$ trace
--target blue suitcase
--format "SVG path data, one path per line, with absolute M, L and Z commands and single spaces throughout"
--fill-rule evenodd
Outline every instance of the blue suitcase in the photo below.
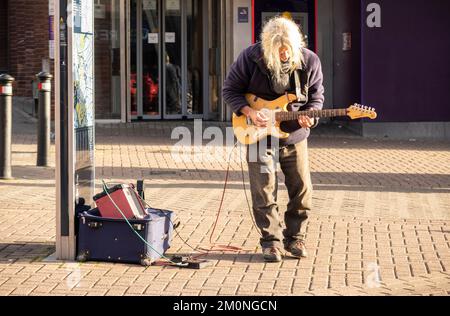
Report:
M 147 210 L 149 214 L 143 219 L 135 220 L 128 220 L 133 227 L 134 232 L 125 220 L 104 218 L 99 213 L 98 209 L 89 211 L 78 214 L 78 219 L 77 260 L 82 262 L 91 261 L 102 261 L 118 263 L 134 263 L 148 266 L 159 260 L 164 253 L 169 249 L 173 233 L 173 212 L 164 210 L 152 209 Z M 151 245 L 149 247 L 142 239 L 138 237 L 134 231 L 135 231 Z

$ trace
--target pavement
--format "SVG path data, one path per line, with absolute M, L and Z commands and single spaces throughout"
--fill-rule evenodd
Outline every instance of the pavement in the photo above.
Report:
M 242 251 L 235 253 L 211 253 L 207 257 L 214 265 L 202 270 L 187 270 L 174 267 L 100 263 L 59 262 L 48 258 L 55 252 L 55 168 L 36 168 L 36 122 L 19 109 L 15 109 L 13 135 L 13 181 L 0 181 L 0 295 L 103 295 L 112 296 L 135 295 L 304 296 L 319 295 L 450 295 L 450 142 L 412 140 L 364 139 L 336 125 L 324 125 L 315 130 L 309 141 L 311 169 L 315 192 L 309 223 L 305 229 L 310 258 L 299 260 L 287 257 L 280 263 L 271 264 L 263 262 L 258 243 L 259 237 L 250 217 L 243 183 L 239 150 L 235 150 L 232 155 L 228 186 L 218 224 L 212 239 L 213 244 L 240 247 Z M 196 130 L 193 122 L 148 122 L 144 123 L 98 125 L 96 133 L 96 186 L 100 190 L 100 181 L 128 183 L 140 178 L 146 179 L 146 198 L 155 207 L 173 210 L 181 224 L 179 232 L 188 245 L 176 236 L 168 254 L 191 254 L 193 248 L 210 247 L 210 238 L 222 195 L 228 160 L 233 144 L 217 144 L 207 147 L 208 140 L 179 148 L 179 138 L 172 139 L 174 130 L 179 133 Z M 200 130 L 207 133 L 227 131 L 227 124 L 207 122 Z M 279 195 L 280 211 L 285 209 L 288 194 L 281 184 Z M 174 153 L 184 149 L 182 158 Z M 52 166 L 55 150 L 52 145 Z M 247 175 L 244 181 L 248 189 Z

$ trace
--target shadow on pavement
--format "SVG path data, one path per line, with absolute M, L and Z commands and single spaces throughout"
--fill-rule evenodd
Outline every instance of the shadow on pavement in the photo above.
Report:
M 12 173 L 15 178 L 31 180 L 55 180 L 55 169 L 52 167 L 39 167 L 27 165 L 23 165 L 19 166 L 15 165 L 17 166 L 12 166 Z
M 37 243 L 35 242 L 22 242 L 18 243 L 0 243 L 0 263 L 24 263 L 37 262 L 42 260 L 50 255 L 55 252 L 55 244 L 50 242 Z
M 323 191 L 334 190 L 357 191 L 385 192 L 426 193 L 450 193 L 450 175 L 442 174 L 412 174 L 390 173 L 350 173 L 328 172 L 312 172 L 312 179 L 316 190 Z M 176 188 L 221 189 L 226 175 L 226 170 L 209 170 L 205 169 L 199 170 L 158 169 L 142 168 L 110 167 L 106 168 L 98 167 L 96 170 L 97 178 L 128 179 L 131 177 L 146 179 L 146 188 Z M 237 181 L 242 182 L 242 175 L 241 171 L 230 171 L 229 176 L 229 181 Z M 152 180 L 176 180 L 178 183 L 152 183 Z M 228 188 L 233 189 L 242 189 L 242 184 L 229 183 Z M 181 182 L 182 179 L 190 181 L 200 180 L 206 183 L 191 183 Z M 246 185 L 248 186 L 248 174 L 245 172 Z M 280 177 L 280 184 L 284 180 Z M 218 183 L 210 183 L 215 180 Z

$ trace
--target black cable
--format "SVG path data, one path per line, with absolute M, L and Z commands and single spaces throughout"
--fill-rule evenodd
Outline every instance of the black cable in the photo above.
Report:
M 140 196 L 138 195 L 141 200 L 146 204 L 146 206 L 153 210 L 156 210 L 162 213 L 169 221 L 172 226 L 173 230 L 178 237 L 179 238 L 180 238 L 182 242 L 194 251 L 204 253 L 206 253 L 192 246 L 184 239 L 180 235 L 176 226 L 173 222 L 169 214 L 167 214 L 164 210 L 158 209 L 153 208 L 149 203 Z

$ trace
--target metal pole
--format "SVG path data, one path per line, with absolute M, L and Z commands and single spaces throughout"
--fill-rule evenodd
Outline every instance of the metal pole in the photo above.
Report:
M 2 74 L 0 77 L 0 179 L 7 180 L 12 179 L 11 162 L 11 147 L 12 125 L 12 85 L 14 78 L 6 74 Z
M 50 134 L 50 128 L 51 130 L 50 121 L 51 93 L 51 80 L 53 77 L 50 73 L 42 72 L 36 75 L 39 81 L 38 89 L 39 91 L 39 104 L 38 108 L 39 112 L 38 119 L 38 129 L 37 133 L 38 137 L 37 164 L 38 167 L 49 167 Z

